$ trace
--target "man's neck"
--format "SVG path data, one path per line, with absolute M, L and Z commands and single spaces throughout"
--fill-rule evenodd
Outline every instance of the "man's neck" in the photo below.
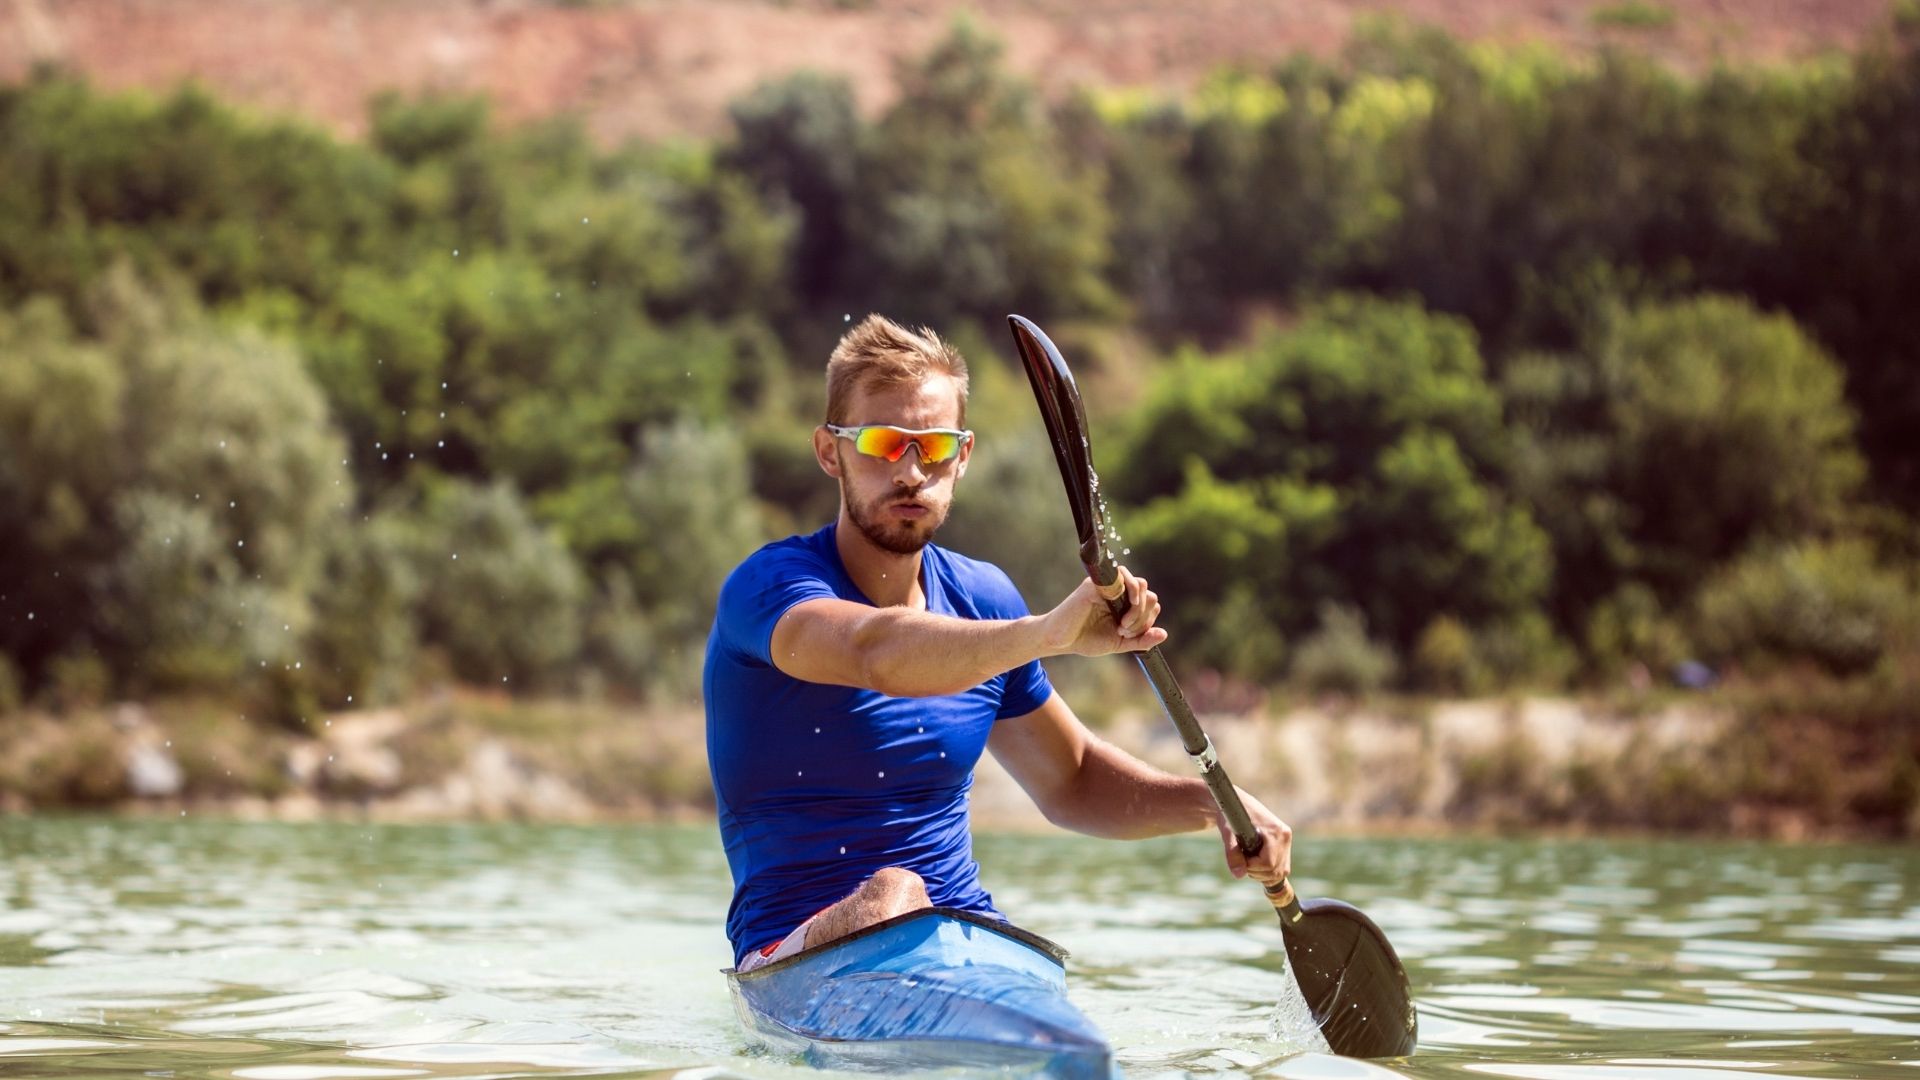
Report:
M 843 507 L 835 529 L 835 544 L 843 566 L 860 591 L 878 607 L 907 606 L 925 610 L 926 602 L 920 579 L 923 552 L 904 555 L 885 550 L 872 543 L 851 520 Z

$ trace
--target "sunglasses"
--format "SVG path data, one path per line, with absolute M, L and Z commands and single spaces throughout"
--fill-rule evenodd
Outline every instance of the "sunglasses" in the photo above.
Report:
M 916 448 L 922 464 L 939 464 L 952 459 L 973 440 L 973 432 L 950 429 L 933 429 L 915 430 L 886 425 L 869 425 L 850 427 L 828 424 L 826 428 L 833 436 L 852 439 L 857 452 L 892 462 L 898 461 L 910 446 Z

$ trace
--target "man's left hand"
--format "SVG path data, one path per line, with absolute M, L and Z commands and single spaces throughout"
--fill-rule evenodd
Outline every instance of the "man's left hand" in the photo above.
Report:
M 1260 849 L 1251 859 L 1245 856 L 1227 824 L 1223 814 L 1216 814 L 1216 824 L 1223 839 L 1228 867 L 1235 878 L 1251 877 L 1265 886 L 1276 885 L 1290 874 L 1291 828 L 1251 795 L 1240 790 L 1240 796 L 1256 832 L 1264 840 Z

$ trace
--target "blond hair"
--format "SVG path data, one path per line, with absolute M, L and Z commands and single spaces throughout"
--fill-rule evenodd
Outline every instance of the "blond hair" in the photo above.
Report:
M 960 424 L 964 428 L 969 377 L 966 361 L 959 351 L 925 327 L 911 331 L 878 314 L 870 314 L 841 338 L 828 359 L 826 423 L 845 424 L 855 391 L 862 386 L 876 389 L 915 383 L 937 373 L 953 378 L 959 392 Z

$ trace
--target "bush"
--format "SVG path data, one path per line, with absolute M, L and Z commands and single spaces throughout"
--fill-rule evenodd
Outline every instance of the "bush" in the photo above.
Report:
M 585 580 L 564 546 L 535 523 L 512 488 L 501 484 L 486 488 L 451 481 L 433 488 L 409 524 L 408 550 L 422 589 L 419 608 L 423 637 L 446 649 L 456 674 L 478 683 L 507 688 L 553 680 L 578 654 Z
M 228 329 L 208 319 L 168 285 L 145 282 L 122 264 L 87 291 L 87 316 L 97 336 L 83 339 L 63 314 L 41 303 L 0 318 L 0 352 L 27 361 L 0 365 L 0 519 L 27 523 L 0 543 L 0 590 L 41 614 L 31 624 L 0 624 L 0 643 L 25 661 L 30 676 L 45 657 L 79 649 L 91 651 L 133 691 L 228 683 L 246 666 L 292 660 L 305 627 L 307 591 L 317 586 L 317 552 L 310 539 L 351 500 L 340 445 L 328 426 L 325 404 L 294 352 L 251 331 Z
M 1397 662 L 1390 648 L 1368 638 L 1364 617 L 1355 609 L 1328 604 L 1321 608 L 1320 628 L 1302 642 L 1296 651 L 1291 672 L 1293 681 L 1312 691 L 1364 695 L 1372 693 L 1387 685 L 1395 675 Z
M 1644 0 L 1625 0 L 1594 9 L 1590 17 L 1595 26 L 1637 29 L 1667 29 L 1675 23 L 1675 13 L 1671 8 Z
M 1411 665 L 1415 683 L 1420 689 L 1443 694 L 1472 696 L 1485 693 L 1491 678 L 1477 654 L 1474 638 L 1469 628 L 1452 616 L 1440 616 L 1427 625 L 1415 645 Z
M 25 690 L 19 666 L 6 654 L 0 652 L 0 716 L 4 716 L 18 711 L 24 703 Z
M 1796 544 L 1757 550 L 1719 571 L 1702 588 L 1696 602 L 1697 639 L 1712 659 L 1755 664 L 1807 659 L 1840 676 L 1868 671 L 1900 640 L 1911 641 L 1920 611 L 1920 600 L 1908 575 L 1879 565 L 1865 542 L 1847 540 Z
M 1652 589 L 1636 583 L 1623 587 L 1597 605 L 1587 623 L 1586 642 L 1588 657 L 1597 670 L 1611 674 L 1637 662 L 1652 672 L 1665 672 L 1690 655 L 1691 647 L 1678 623 L 1666 615 Z
M 1290 640 L 1308 633 L 1322 601 L 1356 607 L 1384 639 L 1406 649 L 1433 618 L 1449 612 L 1474 624 L 1509 616 L 1538 604 L 1552 568 L 1546 536 L 1494 481 L 1509 469 L 1498 393 L 1485 377 L 1474 336 L 1466 324 L 1409 305 L 1342 296 L 1319 306 L 1292 332 L 1271 334 L 1238 356 L 1177 361 L 1156 380 L 1139 409 L 1110 480 L 1110 496 L 1143 507 L 1128 520 L 1144 570 L 1197 613 L 1221 601 L 1236 582 L 1253 582 L 1267 620 Z

